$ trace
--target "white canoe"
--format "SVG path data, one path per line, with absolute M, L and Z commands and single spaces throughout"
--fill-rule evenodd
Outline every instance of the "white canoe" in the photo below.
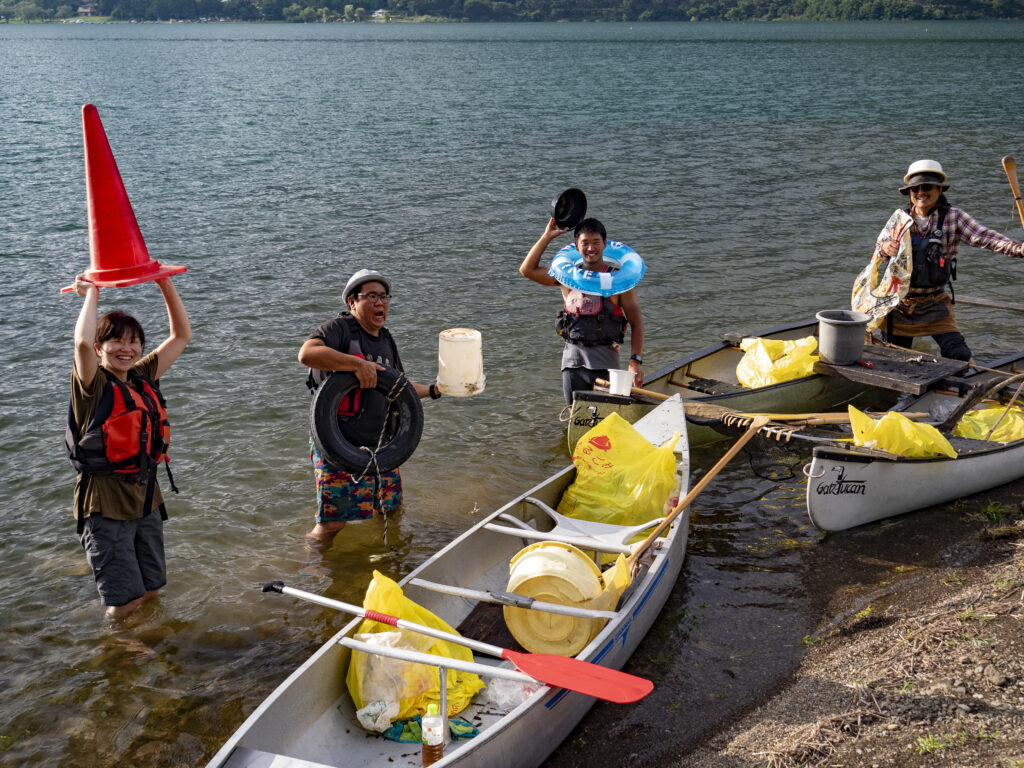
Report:
M 912 459 L 874 455 L 832 446 L 814 447 L 811 463 L 803 469 L 807 479 L 807 508 L 812 523 L 821 530 L 839 531 L 974 494 L 1024 477 L 1024 440 L 1004 443 L 953 437 L 949 440 L 958 453 L 958 458 Z M 901 410 L 932 413 L 934 422 L 939 422 L 962 401 L 962 395 L 937 389 L 902 405 Z M 990 366 L 1019 373 L 1024 357 L 1016 356 Z M 963 380 L 996 383 L 998 375 L 981 371 Z
M 357 724 L 345 679 L 351 651 L 338 642 L 354 633 L 362 620 L 354 620 L 320 648 L 253 712 L 211 760 L 208 768 L 314 768 L 319 765 L 352 768 L 411 768 L 421 765 L 419 745 L 395 742 L 367 733 Z M 556 507 L 563 490 L 572 482 L 576 470 L 570 466 L 493 513 L 423 563 L 400 582 L 406 595 L 456 627 L 472 612 L 481 593 L 507 589 L 510 558 L 534 540 L 534 530 L 551 531 L 553 520 L 540 506 Z M 443 759 L 433 765 L 481 768 L 533 768 L 539 765 L 585 716 L 596 699 L 564 689 L 544 686 L 509 711 L 500 711 L 490 704 L 473 704 L 459 715 L 479 727 L 479 736 L 447 744 Z M 686 510 L 649 551 L 649 558 L 603 629 L 576 658 L 619 670 L 626 663 L 657 617 L 675 583 L 684 559 L 689 520 Z M 688 487 L 689 459 L 682 399 L 673 397 L 634 425 L 651 443 L 660 444 L 677 432 L 682 436 L 677 445 L 678 486 L 671 496 L 681 499 Z M 602 532 L 601 543 L 586 536 L 598 530 L 571 520 L 580 530 L 542 536 L 547 540 L 562 540 L 620 552 L 629 529 Z M 508 663 L 479 654 L 474 662 L 493 666 Z
M 840 409 L 851 403 L 863 407 L 887 407 L 895 401 L 895 395 L 841 377 L 816 374 L 760 388 L 745 388 L 737 381 L 736 368 L 745 353 L 738 346 L 743 334 L 727 334 L 722 341 L 686 356 L 645 378 L 643 389 L 666 396 L 678 394 L 684 399 L 705 402 L 747 412 L 822 412 Z M 570 453 L 581 435 L 613 412 L 633 423 L 653 408 L 657 400 L 639 395 L 627 397 L 613 395 L 601 390 L 575 392 L 570 412 L 567 436 Z M 767 328 L 749 336 L 775 339 L 794 340 L 817 334 L 818 320 L 811 319 Z M 689 441 L 692 446 L 728 439 L 710 427 L 691 423 L 689 430 Z

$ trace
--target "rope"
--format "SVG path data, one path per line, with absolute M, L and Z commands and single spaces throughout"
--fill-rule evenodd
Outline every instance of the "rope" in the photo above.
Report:
M 373 474 L 378 479 L 375 483 L 374 494 L 374 510 L 380 513 L 384 521 L 382 537 L 383 548 L 387 554 L 393 555 L 397 553 L 397 548 L 388 545 L 389 525 L 389 516 L 383 508 L 381 497 L 380 469 L 377 460 L 377 454 L 383 445 L 392 408 L 405 389 L 410 383 L 404 373 L 400 373 L 390 391 L 385 395 L 386 403 L 385 417 L 382 423 L 376 446 L 372 449 L 366 446 L 360 446 L 361 450 L 367 451 L 370 455 L 367 463 L 362 472 L 356 479 L 357 483 L 362 481 L 372 466 L 375 470 Z

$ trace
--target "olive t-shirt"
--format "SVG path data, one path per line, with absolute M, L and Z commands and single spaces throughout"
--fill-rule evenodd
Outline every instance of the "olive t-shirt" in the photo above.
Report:
M 79 473 L 76 481 L 74 499 L 75 516 L 88 517 L 97 514 L 114 520 L 134 520 L 142 517 L 147 490 L 146 484 L 138 482 L 137 475 L 119 475 L 109 476 Z M 77 370 L 72 370 L 71 399 L 72 417 L 80 435 L 84 434 L 96 411 L 107 383 L 108 375 L 102 368 L 98 368 L 95 377 L 87 388 L 80 379 Z M 145 356 L 132 367 L 133 372 L 152 383 L 157 369 L 158 357 L 155 351 Z M 166 519 L 161 491 L 158 485 L 154 488 L 151 510 L 159 509 L 162 516 Z

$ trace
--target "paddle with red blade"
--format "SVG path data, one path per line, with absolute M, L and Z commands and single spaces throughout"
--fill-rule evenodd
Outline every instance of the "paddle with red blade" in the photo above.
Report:
M 520 671 L 545 684 L 570 690 L 616 703 L 632 703 L 640 700 L 653 690 L 653 683 L 646 679 L 571 657 L 513 651 L 371 610 L 286 586 L 279 580 L 263 585 L 263 592 L 278 592 L 357 616 L 467 647 L 485 654 L 508 660 Z M 445 658 L 439 657 L 438 663 L 444 665 Z

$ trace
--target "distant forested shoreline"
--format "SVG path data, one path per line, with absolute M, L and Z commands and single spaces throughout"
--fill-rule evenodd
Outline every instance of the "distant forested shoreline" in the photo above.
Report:
M 958 2 L 934 2 L 910 0 L 359 0 L 165 0 L 97 0 L 93 15 L 119 21 L 186 20 L 285 21 L 299 22 L 418 21 L 747 21 L 923 20 L 964 20 L 1024 18 L 1024 0 L 965 0 Z M 63 0 L 0 0 L 0 17 L 20 22 L 77 19 L 82 1 L 71 4 Z

